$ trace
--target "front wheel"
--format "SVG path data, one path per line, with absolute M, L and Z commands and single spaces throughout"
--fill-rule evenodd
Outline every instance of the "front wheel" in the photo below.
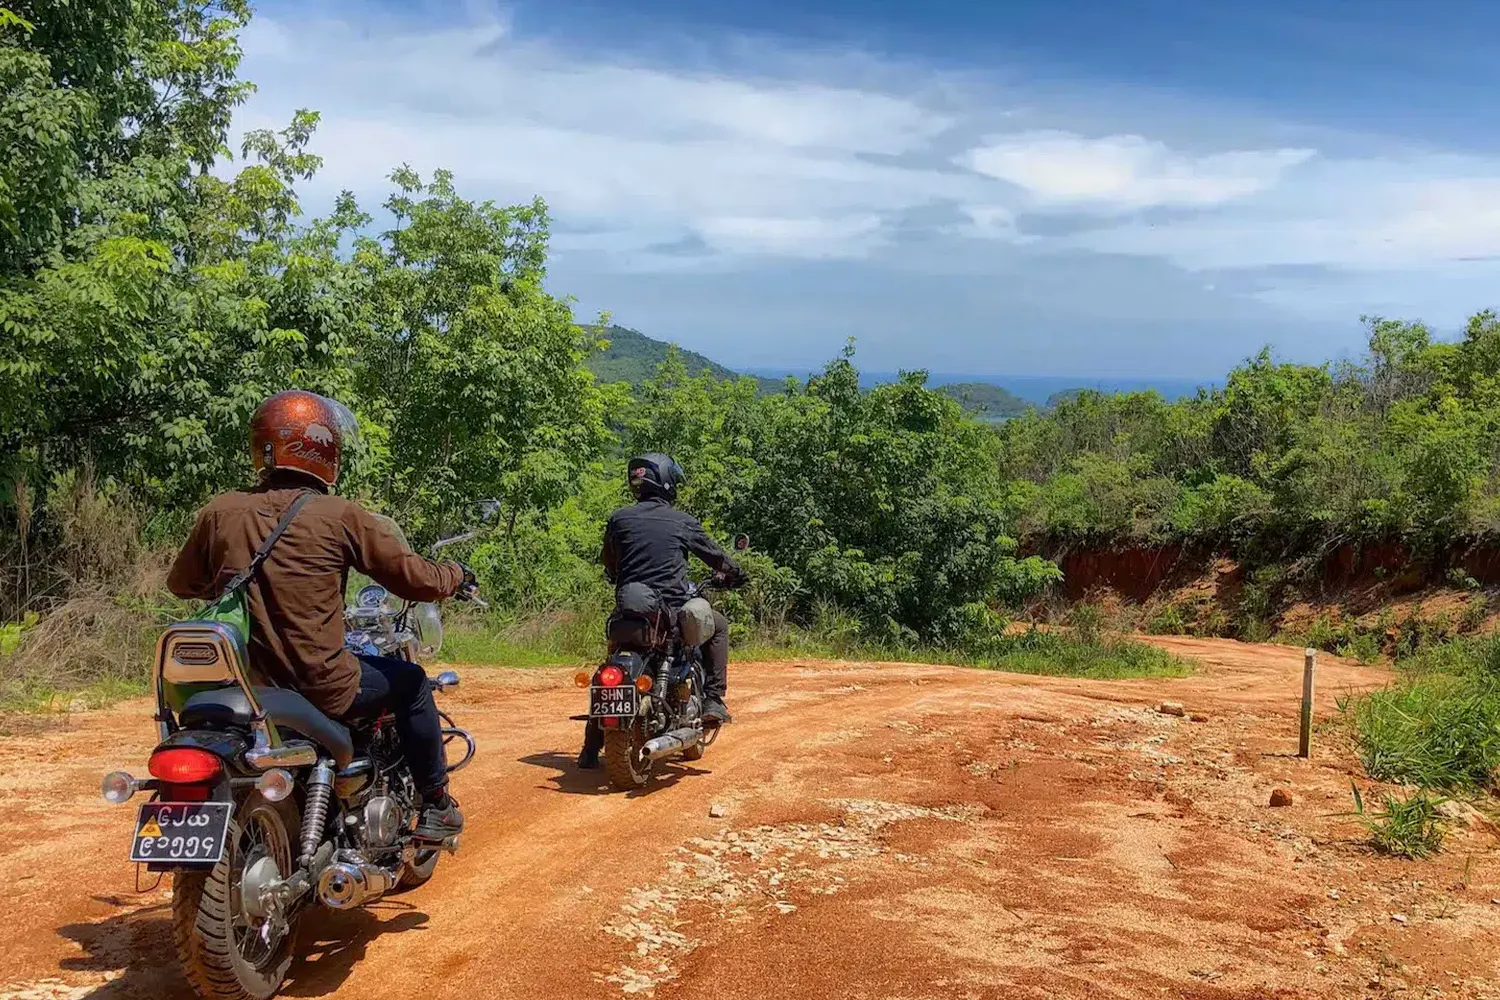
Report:
M 197 994 L 207 1000 L 268 1000 L 279 990 L 292 960 L 295 935 L 295 917 L 279 930 L 265 915 L 257 890 L 270 881 L 287 877 L 293 870 L 294 845 L 300 829 L 296 809 L 292 802 L 271 803 L 254 791 L 241 802 L 228 828 L 228 850 L 210 872 L 179 873 L 174 876 L 172 907 L 174 940 L 184 975 Z
M 619 791 L 629 791 L 643 788 L 649 779 L 652 763 L 643 753 L 645 742 L 644 723 L 639 719 L 628 729 L 607 729 L 604 733 L 604 747 L 603 754 L 606 773 L 612 786 Z

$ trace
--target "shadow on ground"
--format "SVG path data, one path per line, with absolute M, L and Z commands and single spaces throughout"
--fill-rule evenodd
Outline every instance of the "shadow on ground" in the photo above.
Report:
M 197 1000 L 178 968 L 171 929 L 170 904 L 164 902 L 116 914 L 96 922 L 65 925 L 58 934 L 79 944 L 84 954 L 62 961 L 62 970 L 112 976 L 110 981 L 77 996 L 84 1000 Z M 366 908 L 343 912 L 314 908 L 302 919 L 294 960 L 279 996 L 322 997 L 337 991 L 366 953 L 369 943 L 381 935 L 424 930 L 429 915 L 398 899 L 383 899 Z M 113 905 L 123 905 L 118 899 L 95 897 Z

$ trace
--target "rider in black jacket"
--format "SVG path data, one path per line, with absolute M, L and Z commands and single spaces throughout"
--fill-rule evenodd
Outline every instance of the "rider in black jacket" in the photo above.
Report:
M 743 579 L 740 568 L 707 534 L 698 519 L 672 507 L 684 478 L 681 468 L 671 457 L 656 452 L 632 459 L 628 466 L 628 483 L 638 503 L 616 510 L 606 522 L 601 558 L 607 579 L 618 588 L 636 582 L 653 588 L 665 605 L 675 611 L 687 601 L 687 554 L 694 554 L 715 571 L 721 582 L 736 583 Z M 713 635 L 701 646 L 705 678 L 704 723 L 717 726 L 732 720 L 723 700 L 726 688 L 729 647 L 727 618 L 715 610 Z M 603 734 L 598 725 L 589 725 L 578 764 L 585 768 L 596 767 Z

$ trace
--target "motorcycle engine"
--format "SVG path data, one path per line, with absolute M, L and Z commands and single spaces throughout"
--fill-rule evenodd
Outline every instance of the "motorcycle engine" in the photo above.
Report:
M 395 846 L 400 832 L 401 820 L 401 810 L 397 802 L 390 796 L 374 796 L 365 804 L 363 812 L 363 829 L 365 846 L 375 848 L 383 848 Z

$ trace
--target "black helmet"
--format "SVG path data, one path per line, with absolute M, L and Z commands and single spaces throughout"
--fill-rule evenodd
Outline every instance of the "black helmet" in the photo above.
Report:
M 676 461 L 669 456 L 661 453 L 647 453 L 630 460 L 627 467 L 628 483 L 632 493 L 638 500 L 656 497 L 675 503 L 678 488 L 685 480 L 684 473 Z

